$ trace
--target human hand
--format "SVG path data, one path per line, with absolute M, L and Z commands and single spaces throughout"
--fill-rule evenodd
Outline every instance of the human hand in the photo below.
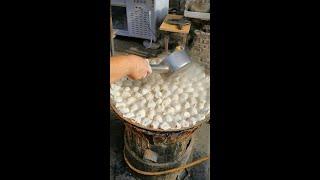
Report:
M 144 78 L 148 75 L 152 73 L 152 70 L 149 64 L 148 60 L 145 59 L 141 57 L 134 55 L 129 55 L 128 57 L 129 59 L 130 67 L 128 76 L 132 79 L 136 80 Z

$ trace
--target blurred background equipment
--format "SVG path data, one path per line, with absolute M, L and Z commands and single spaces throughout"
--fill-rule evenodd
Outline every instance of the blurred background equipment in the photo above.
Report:
M 164 38 L 165 51 L 168 55 L 169 53 L 169 34 L 172 33 L 176 33 L 180 34 L 183 38 L 183 39 L 180 45 L 181 47 L 185 48 L 187 44 L 187 40 L 188 36 L 191 26 L 191 22 L 188 21 L 181 15 L 168 14 L 163 22 L 160 27 L 160 30 L 163 32 Z
M 194 32 L 195 36 L 193 42 L 193 44 L 191 50 L 191 55 L 192 59 L 201 63 L 205 65 L 206 68 L 210 68 L 210 26 L 206 25 L 204 26 L 203 26 L 202 30 L 195 30 Z
M 210 0 L 187 0 L 185 4 L 184 16 L 186 17 L 198 19 L 205 20 L 210 20 Z
M 146 39 L 153 41 L 157 41 L 157 30 L 164 19 L 168 13 L 169 5 L 169 0 L 162 0 L 158 1 L 154 0 L 111 0 L 112 19 L 113 23 L 113 29 L 117 29 L 117 35 L 124 36 Z

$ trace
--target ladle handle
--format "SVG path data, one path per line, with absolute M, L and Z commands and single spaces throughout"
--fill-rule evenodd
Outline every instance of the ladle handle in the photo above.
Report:
M 150 66 L 151 66 L 153 72 L 162 73 L 168 73 L 169 71 L 169 67 L 166 65 L 159 64 L 158 66 L 158 64 L 156 65 L 151 64 Z

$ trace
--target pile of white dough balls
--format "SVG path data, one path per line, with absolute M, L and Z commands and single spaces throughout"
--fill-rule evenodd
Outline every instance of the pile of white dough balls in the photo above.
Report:
M 111 92 L 111 101 L 122 114 L 122 116 L 132 120 L 133 122 L 149 128 L 167 130 L 185 128 L 196 125 L 200 121 L 204 120 L 210 112 L 210 75 L 205 74 L 204 67 L 198 64 L 194 63 L 185 71 L 168 78 L 164 78 L 159 74 L 153 73 L 145 79 L 139 81 L 135 81 L 125 78 L 111 85 L 110 94 Z

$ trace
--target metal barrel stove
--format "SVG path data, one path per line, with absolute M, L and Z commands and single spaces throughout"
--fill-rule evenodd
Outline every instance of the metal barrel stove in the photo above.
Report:
M 182 179 L 186 176 L 187 172 L 185 167 L 191 155 L 194 142 L 193 134 L 203 123 L 208 121 L 208 118 L 200 123 L 188 128 L 164 131 L 159 129 L 157 130 L 145 127 L 135 123 L 131 120 L 122 116 L 120 112 L 114 107 L 113 103 L 111 103 L 111 108 L 119 117 L 123 121 L 125 126 L 124 135 L 124 158 L 126 163 L 138 179 L 155 180 L 171 180 Z

